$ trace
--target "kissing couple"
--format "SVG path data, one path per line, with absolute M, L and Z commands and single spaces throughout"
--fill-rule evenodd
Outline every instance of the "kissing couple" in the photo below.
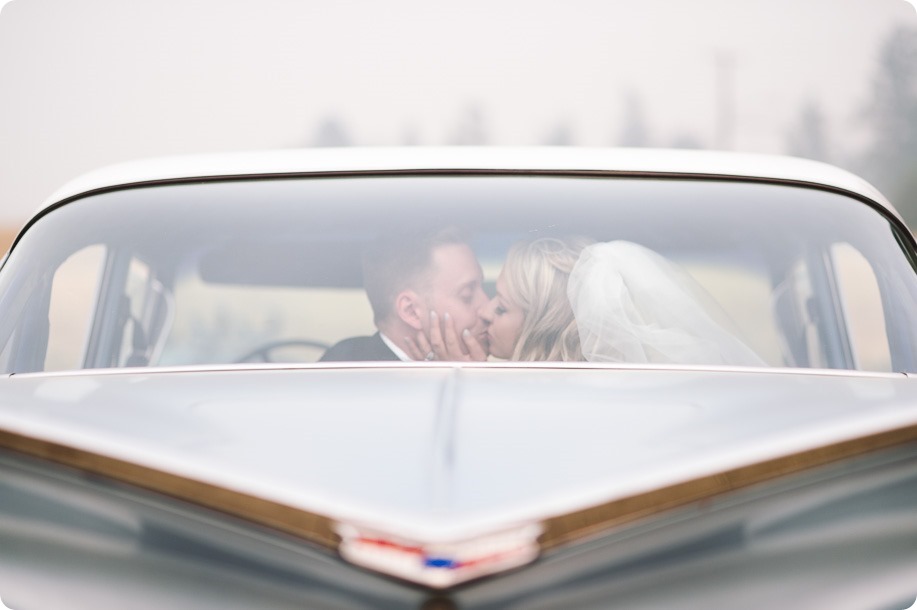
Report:
M 364 252 L 364 286 L 373 311 L 376 335 L 346 339 L 329 348 L 320 361 L 484 361 L 491 358 L 516 361 L 617 362 L 764 366 L 764 362 L 729 329 L 733 324 L 712 297 L 685 271 L 652 250 L 628 241 L 597 242 L 585 237 L 547 237 L 517 242 L 511 247 L 496 283 L 496 294 L 490 299 L 484 291 L 483 271 L 467 239 L 454 227 L 438 231 L 383 237 Z

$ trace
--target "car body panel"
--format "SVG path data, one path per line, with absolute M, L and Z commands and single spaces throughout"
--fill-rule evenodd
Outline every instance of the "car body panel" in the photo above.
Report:
M 129 482 L 143 485 L 146 473 L 159 471 L 341 521 L 357 523 L 429 542 L 460 540 L 517 524 L 545 519 L 791 456 L 799 469 L 824 460 L 811 450 L 895 431 L 900 435 L 882 442 L 901 442 L 914 437 L 917 419 L 917 385 L 903 375 L 849 375 L 753 371 L 536 369 L 426 366 L 414 368 L 333 368 L 167 373 L 129 372 L 104 375 L 22 375 L 6 380 L 0 426 L 9 434 L 41 440 L 145 468 Z M 852 451 L 875 449 L 863 440 Z
M 917 444 L 913 442 L 790 474 L 625 523 L 548 551 L 527 567 L 436 592 L 352 567 L 332 554 L 289 536 L 164 495 L 151 493 L 98 475 L 0 451 L 0 547 L 14 552 L 0 553 L 0 586 L 12 608 L 70 608 L 74 598 L 96 609 L 121 608 L 129 598 L 133 607 L 237 608 L 250 606 L 328 608 L 456 608 L 486 610 L 509 608 L 706 607 L 859 608 L 906 608 L 915 598 L 917 530 Z
M 233 588 L 219 585 L 242 573 L 243 591 L 269 590 L 278 606 L 498 608 L 515 607 L 673 606 L 684 591 L 687 606 L 720 607 L 746 600 L 743 584 L 764 592 L 754 600 L 781 607 L 903 599 L 917 564 L 917 528 L 911 516 L 917 504 L 917 377 L 912 373 L 788 367 L 837 365 L 831 359 L 777 359 L 773 367 L 556 363 L 410 363 L 208 364 L 208 360 L 192 366 L 131 367 L 117 355 L 76 361 L 87 370 L 0 375 L 0 489 L 0 541 L 25 551 L 0 562 L 0 578 L 22 572 L 16 599 L 42 604 L 32 593 L 65 574 L 71 596 L 80 591 L 80 555 L 99 570 L 114 571 L 121 556 L 131 568 L 126 588 L 108 596 L 105 574 L 93 574 L 83 590 L 100 592 L 100 607 L 118 607 L 119 592 L 134 588 L 151 608 L 166 599 L 150 592 L 146 570 L 190 595 L 194 607 L 219 607 Z M 599 239 L 622 239 L 626 218 L 640 229 L 634 242 L 681 237 L 686 251 L 698 234 L 678 220 L 712 209 L 708 230 L 744 245 L 759 238 L 781 254 L 762 276 L 755 309 L 805 323 L 779 326 L 799 347 L 831 320 L 845 334 L 844 301 L 816 307 L 815 289 L 836 296 L 830 248 L 838 244 L 886 253 L 872 293 L 892 332 L 874 331 L 889 353 L 887 370 L 913 370 L 913 325 L 908 326 L 916 244 L 891 204 L 868 183 L 842 170 L 804 159 L 701 151 L 544 148 L 378 149 L 258 152 L 163 159 L 114 166 L 79 178 L 52 195 L 24 231 L 36 229 L 6 261 L 10 301 L 29 298 L 15 289 L 41 277 L 49 286 L 58 266 L 35 272 L 22 260 L 71 256 L 44 250 L 94 206 L 100 233 L 115 227 L 118 239 L 92 237 L 111 250 L 96 286 L 87 346 L 97 326 L 140 348 L 144 337 L 111 312 L 133 315 L 119 287 L 103 293 L 116 266 L 125 286 L 133 235 L 107 206 L 144 202 L 154 244 L 139 261 L 167 314 L 172 294 L 163 288 L 184 269 L 216 284 L 360 290 L 358 270 L 327 285 L 282 273 L 261 277 L 261 260 L 233 243 L 207 252 L 234 261 L 227 273 L 200 273 L 193 238 L 161 259 L 161 223 L 201 202 L 236 206 L 219 227 L 275 246 L 274 223 L 288 223 L 294 203 L 299 222 L 309 223 L 310 206 L 345 200 L 340 226 L 348 229 L 349 214 L 405 200 L 435 214 L 428 197 L 452 183 L 453 203 L 473 200 L 480 210 L 510 200 L 505 217 L 532 210 L 531 193 L 561 175 L 599 203 L 608 226 L 583 225 Z M 386 177 L 361 183 L 351 200 L 279 194 L 293 179 Z M 778 210 L 788 222 L 805 217 L 788 249 L 749 220 Z M 269 265 L 298 256 L 321 263 L 332 249 L 300 250 L 295 240 L 263 257 Z M 632 213 L 647 202 L 679 206 L 663 233 L 655 217 Z M 553 215 L 574 190 L 558 179 L 540 202 Z M 15 341 L 26 348 L 52 325 L 40 311 Z M 382 197 L 372 191 L 391 175 L 426 183 Z M 610 197 L 577 178 L 626 178 L 627 188 Z M 214 208 L 207 205 L 183 229 L 194 237 L 211 229 Z M 342 243 L 351 255 L 381 227 L 359 225 Z M 837 239 L 823 219 L 839 208 L 856 211 Z M 524 176 L 537 187 L 494 190 L 492 176 Z M 838 596 L 819 594 L 833 574 L 845 580 Z M 741 250 L 722 250 L 707 262 L 729 264 Z M 527 225 L 505 224 L 505 240 L 519 239 Z M 486 177 L 467 192 L 449 181 Z M 821 203 L 803 210 L 798 186 Z M 269 200 L 279 206 L 258 208 L 254 232 L 251 202 Z M 727 190 L 705 208 L 712 183 Z M 849 559 L 847 567 L 831 563 L 837 548 Z M 813 579 L 797 575 L 811 558 Z M 487 261 L 492 271 L 502 263 L 498 252 Z M 723 583 L 716 573 L 731 574 L 739 583 Z M 199 587 L 197 570 L 215 580 Z M 288 227 L 299 240 L 302 225 Z M 51 288 L 35 292 L 50 301 Z M 175 200 L 155 199 L 170 190 Z

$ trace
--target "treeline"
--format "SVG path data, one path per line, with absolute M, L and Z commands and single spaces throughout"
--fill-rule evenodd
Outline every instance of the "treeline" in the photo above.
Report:
M 652 135 L 643 110 L 643 101 L 637 93 L 630 91 L 623 96 L 623 117 L 621 130 L 608 132 L 605 144 L 611 146 L 642 147 L 652 146 L 674 148 L 704 148 L 703 143 L 696 135 L 683 130 L 668 137 L 659 137 Z M 423 138 L 417 126 L 408 126 L 393 144 L 405 146 L 421 145 L 474 146 L 485 146 L 499 143 L 491 136 L 487 114 L 482 105 L 470 104 L 460 110 L 451 126 L 447 127 L 441 138 Z M 337 147 L 361 145 L 360 141 L 354 137 L 343 120 L 333 115 L 329 115 L 320 120 L 303 143 L 310 147 Z M 579 144 L 577 134 L 570 120 L 562 117 L 546 128 L 537 140 L 538 144 L 554 146 L 573 146 Z
M 900 27 L 892 32 L 883 45 L 878 66 L 873 81 L 869 105 L 864 110 L 864 118 L 869 121 L 873 138 L 867 150 L 856 160 L 852 168 L 871 181 L 892 200 L 912 229 L 917 228 L 917 29 Z
M 848 137 L 836 137 L 818 101 L 810 100 L 804 103 L 792 124 L 786 126 L 784 153 L 827 162 L 857 173 L 876 185 L 895 204 L 911 227 L 917 227 L 917 28 L 899 26 L 890 32 L 881 47 L 874 74 L 862 96 L 865 103 L 850 120 L 854 129 L 865 127 L 869 134 L 868 144 L 856 150 Z M 622 118 L 619 131 L 607 133 L 606 143 L 611 146 L 690 148 L 708 148 L 703 139 L 688 131 L 665 135 L 651 133 L 643 101 L 635 91 L 628 91 L 623 94 Z M 407 126 L 396 143 L 404 145 L 433 144 L 460 145 L 484 145 L 495 144 L 490 134 L 488 118 L 481 105 L 470 104 L 459 112 L 452 126 L 433 141 L 423 137 L 416 126 Z M 308 146 L 346 146 L 358 144 L 340 117 L 328 116 L 317 124 L 304 143 Z M 562 117 L 545 129 L 537 143 L 548 145 L 577 145 L 578 138 L 570 120 Z M 742 126 L 720 118 L 729 118 L 730 109 L 717 99 L 718 133 L 724 124 L 729 132 L 708 147 L 723 146 L 734 140 L 734 131 Z
M 789 154 L 831 163 L 848 169 L 872 182 L 892 201 L 912 228 L 917 228 L 917 29 L 900 26 L 891 32 L 882 45 L 874 74 L 864 95 L 865 104 L 851 120 L 855 127 L 868 126 L 869 140 L 863 149 L 845 149 L 838 144 L 818 102 L 810 101 L 801 109 L 796 120 L 787 132 L 787 150 Z

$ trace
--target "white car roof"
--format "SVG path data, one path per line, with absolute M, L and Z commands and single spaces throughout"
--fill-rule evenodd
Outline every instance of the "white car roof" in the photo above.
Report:
M 568 147 L 462 147 L 444 148 L 424 147 L 394 148 L 330 148 L 263 151 L 172 157 L 129 162 L 103 168 L 83 175 L 66 184 L 45 201 L 43 209 L 72 197 L 102 189 L 153 182 L 199 178 L 233 177 L 322 173 L 445 171 L 549 172 L 583 172 L 743 178 L 815 185 L 845 191 L 873 201 L 900 218 L 888 200 L 873 186 L 858 176 L 833 166 L 810 160 L 774 155 L 691 150 L 578 148 Z

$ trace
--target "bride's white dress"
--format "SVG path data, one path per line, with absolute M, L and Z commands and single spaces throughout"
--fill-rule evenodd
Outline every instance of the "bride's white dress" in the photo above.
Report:
M 687 272 L 656 252 L 638 244 L 624 240 L 594 244 L 584 249 L 569 278 L 568 294 L 578 326 L 583 354 L 588 362 L 658 363 L 755 366 L 765 366 L 763 360 L 728 329 L 729 319 L 720 306 Z

